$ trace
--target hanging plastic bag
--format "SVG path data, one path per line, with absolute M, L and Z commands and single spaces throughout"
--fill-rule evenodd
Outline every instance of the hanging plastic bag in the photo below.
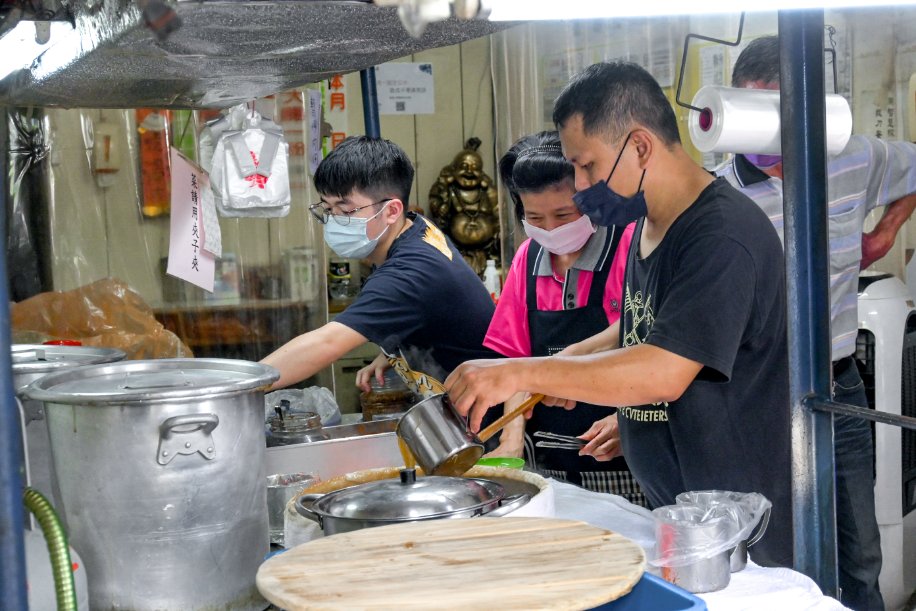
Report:
M 291 200 L 289 182 L 288 157 L 288 145 L 283 136 L 282 129 L 272 122 L 265 120 L 255 111 L 244 111 L 240 129 L 229 129 L 237 118 L 237 110 L 230 112 L 227 128 L 221 132 L 214 148 L 210 176 L 217 208 L 221 216 L 232 217 L 282 217 L 288 214 Z

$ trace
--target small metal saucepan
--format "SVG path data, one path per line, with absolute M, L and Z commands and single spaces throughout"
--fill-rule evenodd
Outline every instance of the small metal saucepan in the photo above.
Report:
M 432 476 L 417 479 L 415 469 L 401 469 L 400 480 L 382 480 L 356 485 L 325 494 L 304 494 L 297 498 L 295 506 L 299 514 L 319 524 L 326 536 L 371 527 L 415 521 L 437 519 L 467 518 L 479 516 L 496 517 L 504 515 L 526 504 L 531 499 L 529 494 L 506 495 L 504 486 L 496 482 L 484 479 Z
M 439 394 L 423 400 L 412 407 L 400 420 L 396 430 L 398 436 L 411 451 L 417 463 L 426 473 L 445 476 L 460 476 L 473 466 L 485 451 L 483 444 L 512 420 L 535 406 L 545 395 L 533 395 L 511 412 L 502 416 L 476 435 L 468 430 L 466 421 L 457 413 L 446 394 Z

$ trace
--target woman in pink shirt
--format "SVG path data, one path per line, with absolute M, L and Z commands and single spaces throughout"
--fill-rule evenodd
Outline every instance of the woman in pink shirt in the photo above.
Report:
M 507 357 L 549 356 L 569 346 L 606 330 L 620 317 L 623 276 L 634 224 L 624 227 L 597 227 L 577 209 L 572 197 L 575 192 L 573 167 L 563 156 L 557 131 L 529 135 L 518 140 L 500 160 L 499 172 L 511 195 L 517 217 L 529 238 L 521 244 L 514 258 L 483 344 Z M 538 404 L 527 421 L 517 420 L 501 432 L 500 445 L 491 455 L 522 456 L 525 436 L 540 431 L 592 440 L 598 437 L 600 445 L 593 458 L 570 449 L 534 447 L 538 469 L 547 475 L 597 491 L 617 494 L 644 506 L 646 500 L 627 467 L 615 439 L 616 415 L 611 408 L 579 403 L 572 411 Z M 506 403 L 509 410 L 524 397 L 517 396 Z

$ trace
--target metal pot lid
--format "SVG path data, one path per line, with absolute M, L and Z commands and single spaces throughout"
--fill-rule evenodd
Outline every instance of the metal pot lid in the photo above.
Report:
M 29 344 L 15 344 L 10 347 L 13 374 L 29 374 L 48 373 L 61 369 L 82 366 L 115 362 L 125 360 L 126 354 L 118 349 L 77 346 Z
M 506 495 L 503 486 L 488 480 L 458 477 L 424 476 L 413 481 L 385 480 L 365 483 L 328 493 L 314 502 L 312 509 L 317 513 L 332 517 L 365 520 L 415 520 L 447 515 L 481 508 L 500 501 Z
M 23 392 L 29 398 L 50 403 L 102 405 L 112 403 L 164 401 L 194 398 L 201 400 L 237 394 L 261 388 L 266 389 L 279 378 L 279 371 L 269 366 L 248 361 L 225 359 L 159 359 L 128 361 L 69 369 L 47 375 L 27 386 Z

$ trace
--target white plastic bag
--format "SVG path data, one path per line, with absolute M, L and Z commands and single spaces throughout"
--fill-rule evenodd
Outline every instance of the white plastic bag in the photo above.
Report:
M 215 134 L 219 133 L 213 150 L 210 177 L 218 210 L 221 216 L 234 217 L 282 217 L 288 214 L 291 200 L 289 183 L 288 148 L 281 128 L 272 122 L 265 120 L 255 111 L 244 110 L 240 122 L 237 109 L 233 109 L 224 125 L 218 120 L 211 127 L 206 139 L 202 136 L 202 162 L 207 163 L 203 150 L 205 142 L 207 147 Z
M 765 529 L 772 503 L 761 494 L 713 490 L 684 492 L 676 496 L 676 504 L 659 507 L 652 511 L 656 527 L 656 550 L 647 558 L 652 565 L 662 567 L 678 567 L 692 564 L 732 549 L 750 537 L 752 531 L 761 523 L 761 528 Z

